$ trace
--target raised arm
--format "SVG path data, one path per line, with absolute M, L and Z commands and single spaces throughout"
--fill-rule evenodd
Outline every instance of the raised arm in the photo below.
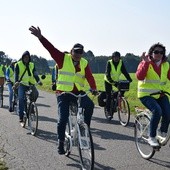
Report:
M 32 26 L 28 29 L 31 31 L 31 35 L 32 34 L 38 38 L 41 39 L 42 36 L 40 28 L 38 26 L 37 28 L 33 26 Z

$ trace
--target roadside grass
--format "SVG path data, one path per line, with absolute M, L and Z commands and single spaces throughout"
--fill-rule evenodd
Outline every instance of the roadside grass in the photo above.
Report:
M 142 105 L 140 101 L 137 97 L 137 79 L 135 77 L 135 73 L 131 73 L 130 75 L 133 81 L 130 85 L 130 90 L 125 93 L 125 97 L 126 97 L 129 103 L 130 107 L 131 113 L 134 113 L 135 107 L 136 106 L 141 107 L 139 108 L 144 108 L 144 106 Z M 105 90 L 104 83 L 104 74 L 93 74 L 94 77 L 97 85 L 97 89 L 101 91 L 103 91 Z M 51 89 L 51 75 L 46 75 L 46 79 L 42 80 L 43 84 L 43 86 L 39 86 L 38 88 L 42 90 L 48 91 L 49 92 L 54 93 Z M 98 105 L 97 101 L 97 97 L 95 97 L 91 95 L 90 96 L 90 97 L 94 102 L 97 106 Z M 87 82 L 86 81 L 85 88 L 87 91 L 89 88 L 89 86 Z M 125 79 L 125 77 L 123 75 L 119 78 L 121 79 Z
M 6 167 L 6 163 L 4 162 L 2 158 L 0 160 L 0 170 L 8 170 L 8 167 Z

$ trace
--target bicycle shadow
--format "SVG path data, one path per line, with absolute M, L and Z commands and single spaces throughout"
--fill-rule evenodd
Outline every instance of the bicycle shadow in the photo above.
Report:
M 151 162 L 158 165 L 163 167 L 170 168 L 170 162 L 158 159 L 154 158 L 153 158 L 149 160 Z
M 50 107 L 52 106 L 40 103 L 36 103 L 36 105 L 42 107 L 40 106 L 45 107 Z
M 82 169 L 79 161 L 79 156 L 71 153 L 68 158 L 75 162 L 76 163 L 68 164 L 67 165 L 67 166 L 75 168 L 79 168 Z M 105 166 L 96 162 L 94 162 L 94 170 L 114 170 L 116 169 L 108 166 Z
M 45 121 L 57 123 L 57 117 L 56 119 L 44 116 L 40 116 L 39 114 L 38 119 L 40 121 Z

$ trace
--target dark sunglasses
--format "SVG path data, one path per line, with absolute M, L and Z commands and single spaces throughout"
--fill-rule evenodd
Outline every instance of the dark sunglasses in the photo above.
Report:
M 152 52 L 155 54 L 164 54 L 164 52 L 162 51 L 156 50 Z
M 79 54 L 83 54 L 83 50 L 79 49 L 80 50 L 74 50 L 74 53 Z

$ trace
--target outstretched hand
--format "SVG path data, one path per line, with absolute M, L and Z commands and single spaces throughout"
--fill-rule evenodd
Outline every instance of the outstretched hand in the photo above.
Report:
M 146 55 L 146 52 L 143 52 L 141 57 L 143 61 L 150 62 L 151 61 L 148 55 Z
M 40 28 L 38 26 L 37 28 L 33 26 L 32 26 L 28 29 L 31 31 L 31 35 L 32 34 L 38 38 L 40 39 L 42 36 Z

